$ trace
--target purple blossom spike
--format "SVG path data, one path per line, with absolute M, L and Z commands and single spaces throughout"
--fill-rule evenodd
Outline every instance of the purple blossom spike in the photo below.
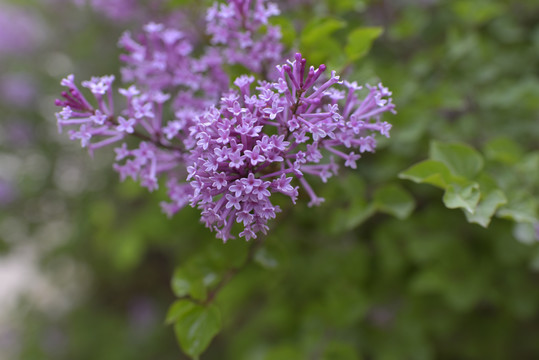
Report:
M 294 205 L 301 193 L 309 198 L 308 206 L 320 205 L 325 200 L 317 195 L 309 180 L 318 177 L 324 182 L 337 173 L 340 163 L 354 170 L 364 153 L 376 151 L 376 133 L 388 137 L 392 125 L 381 119 L 385 112 L 394 112 L 390 91 L 381 85 L 360 87 L 354 82 L 342 81 L 334 71 L 326 74 L 326 65 L 310 66 L 299 52 L 286 63 L 275 66 L 274 78 L 269 72 L 276 61 L 281 61 L 282 46 L 279 29 L 268 25 L 268 19 L 279 13 L 278 8 L 267 0 L 230 0 L 225 3 L 212 5 L 205 18 L 212 46 L 201 47 L 182 31 L 154 22 L 147 23 L 140 34 L 124 33 L 118 44 L 124 49 L 122 77 L 127 84 L 118 90 L 120 102 L 114 102 L 113 76 L 95 77 L 82 83 L 85 94 L 77 87 L 73 74 L 60 82 L 66 89 L 56 104 L 62 108 L 56 114 L 59 131 L 68 126 L 70 138 L 78 141 L 92 153 L 96 149 L 112 145 L 116 154 L 114 166 L 122 181 L 130 177 L 152 192 L 165 183 L 169 200 L 161 203 L 162 210 L 170 217 L 188 204 L 201 210 L 201 221 L 224 241 L 237 236 L 250 240 L 269 230 L 268 223 L 282 210 L 271 201 L 275 194 L 286 195 Z M 245 74 L 231 81 L 225 71 L 225 64 L 240 64 L 257 74 Z
M 376 132 L 387 135 L 390 128 L 389 123 L 380 121 L 380 115 L 386 111 L 394 112 L 389 93 L 383 86 L 370 87 L 366 98 L 360 99 L 355 92 L 361 89 L 356 86 L 348 86 L 348 95 L 336 98 L 334 86 L 342 86 L 339 78 L 333 71 L 328 79 L 321 80 L 325 66 L 306 71 L 306 60 L 296 53 L 295 60 L 277 68 L 281 77 L 274 83 L 260 82 L 256 89 L 257 102 L 245 95 L 247 88 L 243 81 L 236 81 L 239 90 L 232 90 L 223 97 L 218 108 L 212 108 L 211 116 L 200 116 L 189 131 L 198 139 L 197 146 L 191 150 L 192 170 L 190 183 L 194 190 L 189 203 L 202 209 L 202 221 L 225 241 L 233 236 L 231 222 L 244 224 L 239 236 L 249 239 L 257 237 L 257 232 L 266 229 L 267 223 L 280 209 L 271 202 L 271 195 L 277 192 L 288 195 L 294 203 L 298 195 L 298 187 L 291 184 L 295 177 L 310 198 L 309 206 L 318 205 L 325 200 L 316 195 L 304 174 L 319 176 L 324 182 L 337 171 L 338 166 L 331 158 L 324 160 L 330 154 L 343 159 L 346 167 L 355 168 L 361 152 L 374 151 L 376 144 L 372 134 Z M 348 116 L 344 116 L 341 109 L 348 109 Z M 265 132 L 270 130 L 277 133 L 270 136 Z M 357 126 L 358 117 L 363 125 Z
M 151 191 L 158 187 L 158 177 L 176 169 L 182 158 L 181 136 L 176 133 L 174 137 L 166 137 L 162 127 L 162 119 L 158 117 L 165 95 L 152 92 L 143 92 L 131 87 L 127 90 L 120 89 L 120 93 L 127 97 L 127 105 L 120 116 L 113 112 L 114 107 L 112 92 L 112 85 L 114 78 L 110 76 L 100 77 L 95 77 L 88 81 L 83 82 L 83 86 L 88 88 L 94 98 L 96 105 L 92 105 L 81 92 L 75 83 L 73 75 L 69 75 L 60 83 L 68 89 L 62 93 L 63 100 L 56 100 L 56 104 L 63 109 L 56 114 L 59 130 L 65 126 L 78 127 L 78 131 L 70 128 L 69 133 L 71 139 L 80 141 L 82 147 L 88 148 L 91 154 L 96 149 L 122 142 L 126 136 L 136 136 L 147 140 L 140 143 L 138 148 L 129 150 L 125 142 L 115 149 L 116 153 L 116 162 L 113 167 L 120 175 L 120 179 L 124 181 L 128 177 L 140 181 L 142 186 L 146 187 Z

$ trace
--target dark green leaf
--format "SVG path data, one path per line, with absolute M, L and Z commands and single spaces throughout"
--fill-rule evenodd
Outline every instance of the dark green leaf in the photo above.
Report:
M 234 239 L 228 240 L 225 244 L 221 241 L 213 241 L 209 244 L 207 249 L 208 257 L 215 266 L 222 269 L 227 269 L 241 266 L 245 261 L 248 251 L 249 243 L 240 238 L 241 239 Z
M 221 316 L 218 308 L 214 305 L 205 306 L 197 305 L 193 305 L 191 309 L 182 313 L 178 318 L 174 326 L 175 332 L 181 348 L 188 355 L 196 359 L 202 354 L 209 345 L 214 336 L 221 330 Z
M 405 190 L 401 186 L 391 184 L 377 189 L 374 194 L 374 204 L 379 211 L 387 213 L 401 219 L 408 217 L 415 207 L 415 202 L 412 196 Z
M 206 288 L 204 284 L 204 279 L 199 274 L 195 274 L 191 271 L 184 268 L 179 268 L 174 272 L 171 284 L 172 289 L 176 296 L 181 297 L 186 296 L 190 296 L 194 298 L 194 299 L 203 300 L 207 297 Z
M 364 202 L 358 203 L 360 202 L 354 204 L 348 209 L 346 213 L 343 217 L 344 223 L 344 228 L 340 229 L 348 230 L 352 229 L 358 226 L 375 213 L 376 209 L 374 205 Z

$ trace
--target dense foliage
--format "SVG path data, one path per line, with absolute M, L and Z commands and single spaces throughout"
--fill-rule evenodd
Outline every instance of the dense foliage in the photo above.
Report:
M 539 190 L 539 104 L 539 7 L 535 1 L 352 1 L 294 1 L 278 3 L 282 12 L 270 22 L 281 29 L 286 50 L 302 53 L 311 65 L 325 64 L 351 82 L 376 84 L 380 79 L 392 92 L 397 114 L 390 115 L 391 139 L 380 138 L 375 154 L 364 154 L 354 169 L 342 167 L 327 183 L 312 177 L 309 184 L 325 202 L 317 207 L 308 207 L 309 195 L 300 191 L 295 206 L 286 195 L 273 200 L 283 210 L 270 220 L 268 234 L 254 239 L 229 239 L 225 244 L 200 223 L 200 210 L 186 207 L 169 219 L 159 210 L 159 204 L 170 199 L 165 182 L 151 194 L 129 178 L 121 183 L 111 168 L 114 152 L 97 149 L 93 160 L 55 131 L 52 102 L 59 90 L 58 80 L 73 71 L 79 80 L 119 71 L 117 41 L 123 31 L 139 32 L 149 20 L 161 21 L 171 27 L 177 22 L 197 33 L 209 2 L 181 0 L 148 2 L 146 12 L 134 7 L 126 19 L 97 0 L 82 8 L 52 0 L 47 4 L 26 0 L 27 9 L 57 23 L 48 25 L 50 39 L 33 50 L 24 49 L 0 59 L 11 74 L 28 76 L 39 91 L 23 105 L 4 95 L 0 106 L 6 114 L 1 133 L 29 133 L 26 142 L 5 134 L 2 138 L 2 205 L 6 211 L 0 214 L 2 262 L 25 246 L 35 247 L 40 271 L 60 292 L 50 303 L 34 292 L 21 299 L 6 341 L 14 358 L 23 359 L 272 359 L 529 359 L 539 357 L 539 251 L 537 230 Z M 233 78 L 251 70 L 241 57 L 226 70 Z M 47 74 L 40 70 L 41 58 L 32 55 L 43 54 Z M 27 130 L 13 130 L 22 123 Z

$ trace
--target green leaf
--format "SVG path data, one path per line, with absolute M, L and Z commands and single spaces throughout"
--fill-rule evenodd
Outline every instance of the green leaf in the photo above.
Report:
M 537 234 L 536 229 L 534 224 L 530 223 L 515 223 L 513 230 L 513 234 L 517 240 L 524 244 L 531 245 L 537 242 Z
M 289 18 L 282 16 L 274 16 L 269 19 L 270 23 L 275 26 L 279 26 L 281 30 L 282 38 L 282 43 L 288 46 L 288 47 L 292 47 L 297 39 L 297 35 L 294 26 L 293 22 Z
M 327 2 L 327 6 L 333 11 L 344 13 L 344 12 L 348 13 L 352 11 L 360 12 L 365 9 L 367 5 L 365 0 L 335 0 Z
M 487 194 L 480 202 L 476 208 L 474 213 L 465 212 L 466 217 L 468 221 L 472 223 L 476 223 L 486 228 L 489 224 L 493 215 L 500 206 L 506 204 L 507 200 L 504 193 L 498 189 Z
M 524 222 L 533 223 L 537 222 L 537 209 L 538 205 L 536 200 L 532 196 L 524 197 L 514 195 L 512 196 L 508 196 L 509 202 L 498 210 L 496 214 L 498 217 L 505 218 L 518 222 Z
M 196 306 L 196 304 L 189 300 L 185 299 L 181 299 L 174 302 L 169 309 L 167 313 L 165 323 L 168 324 L 173 324 Z
M 477 24 L 481 24 L 490 20 L 506 12 L 505 6 L 500 3 L 500 2 L 484 0 L 459 0 L 452 3 L 452 7 L 456 14 L 462 19 L 471 23 Z
M 195 274 L 187 269 L 183 268 L 177 268 L 174 273 L 171 284 L 172 289 L 175 295 L 179 297 L 190 296 L 195 299 L 201 300 L 205 300 L 207 294 L 206 292 L 206 288 L 204 284 L 204 278 L 198 274 Z
M 539 152 L 535 151 L 522 156 L 515 168 L 518 172 L 517 176 L 521 177 L 520 182 L 522 184 L 534 186 L 539 183 Z
M 451 209 L 458 208 L 462 208 L 471 214 L 475 213 L 475 210 L 480 198 L 479 184 L 473 183 L 467 186 L 462 186 L 454 184 L 449 185 L 444 194 L 443 199 L 445 206 Z
M 398 175 L 402 179 L 406 179 L 418 183 L 427 183 L 443 189 L 447 188 L 448 184 L 452 182 L 452 177 L 449 169 L 443 162 L 432 160 L 425 160 L 411 167 Z
M 342 46 L 334 39 L 330 35 L 336 31 L 344 27 L 347 24 L 343 21 L 331 18 L 327 18 L 323 19 L 316 19 L 308 23 L 303 30 L 300 39 L 300 47 L 304 55 L 308 58 L 311 63 L 315 64 L 325 62 L 335 54 L 337 54 L 342 50 Z
M 343 217 L 344 223 L 344 230 L 349 230 L 354 228 L 358 226 L 375 213 L 376 209 L 373 204 L 361 203 L 354 203 L 348 210 Z
M 193 304 L 192 308 L 182 313 L 178 318 L 174 326 L 174 329 L 181 348 L 186 354 L 196 359 L 206 350 L 214 336 L 221 330 L 221 316 L 218 308 L 214 305 L 204 306 Z
M 347 45 L 345 47 L 345 52 L 350 61 L 354 61 L 359 59 L 368 53 L 375 39 L 377 39 L 383 32 L 383 28 L 379 27 L 359 27 L 351 32 L 348 37 Z
M 431 141 L 429 152 L 431 159 L 444 163 L 449 169 L 453 175 L 460 176 L 469 179 L 473 179 L 482 170 L 484 161 L 481 154 L 471 147 L 467 145 L 458 143 L 443 143 L 435 141 Z
M 514 164 L 521 160 L 523 156 L 523 152 L 520 146 L 514 141 L 508 138 L 503 137 L 499 137 L 489 141 L 485 145 L 483 150 L 487 158 L 488 159 L 508 164 Z
M 346 22 L 337 19 L 331 18 L 325 18 L 323 19 L 316 19 L 308 23 L 303 30 L 300 40 L 302 45 L 311 46 L 316 45 L 321 38 L 326 38 L 334 32 L 346 26 Z
M 415 202 L 412 196 L 408 192 L 398 185 L 391 184 L 377 189 L 374 194 L 374 203 L 377 209 L 382 212 L 387 213 L 401 219 L 408 217 L 415 207 Z

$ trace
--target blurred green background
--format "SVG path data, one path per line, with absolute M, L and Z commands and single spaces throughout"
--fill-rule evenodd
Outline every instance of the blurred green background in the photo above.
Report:
M 164 325 L 168 308 L 176 299 L 170 279 L 188 281 L 193 298 L 195 283 L 211 291 L 215 279 L 230 273 L 228 269 L 242 267 L 218 293 L 213 303 L 220 312 L 222 327 L 200 359 L 296 360 L 419 359 L 539 359 L 539 248 L 535 231 L 539 178 L 539 4 L 536 0 L 307 1 L 299 0 L 279 3 L 285 41 L 291 50 L 300 50 L 310 63 L 323 62 L 343 71 L 346 79 L 360 83 L 381 81 L 392 90 L 398 114 L 384 119 L 394 123 L 391 139 L 381 142 L 376 154 L 362 158 L 356 171 L 341 171 L 340 177 L 315 185 L 326 201 L 320 208 L 308 208 L 303 198 L 271 224 L 272 231 L 244 266 L 250 244 L 234 239 L 224 245 L 200 224 L 198 211 L 187 207 L 169 221 L 157 204 L 166 197 L 163 191 L 150 194 L 131 181 L 120 183 L 111 166 L 112 153 L 104 150 L 91 157 L 56 131 L 54 100 L 60 93 L 59 79 L 72 72 L 80 79 L 119 72 L 117 38 L 127 29 L 136 32 L 148 19 L 164 20 L 170 12 L 185 9 L 201 16 L 208 1 L 173 0 L 140 4 L 149 11 L 122 20 L 68 0 L 0 0 L 0 360 L 84 359 L 114 360 L 187 359 L 178 346 L 173 326 Z M 474 169 L 465 183 L 446 177 L 441 169 L 409 170 L 420 161 L 458 154 Z M 486 205 L 474 219 L 465 209 L 480 198 Z

